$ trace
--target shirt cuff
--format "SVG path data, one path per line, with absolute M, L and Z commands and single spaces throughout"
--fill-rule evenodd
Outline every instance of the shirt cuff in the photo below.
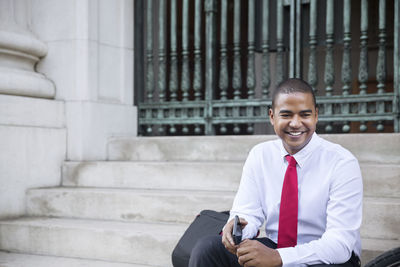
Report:
M 256 237 L 257 234 L 259 229 L 256 226 L 253 222 L 252 219 L 246 216 L 243 216 L 238 214 L 238 216 L 245 219 L 248 223 L 243 229 L 242 232 L 242 240 L 247 239 L 251 239 L 255 237 Z M 236 214 L 231 214 L 230 219 L 229 217 L 228 222 L 235 217 Z
M 256 226 L 250 223 L 248 223 L 244 228 L 242 232 L 242 239 L 250 239 L 254 238 L 257 234 L 258 230 Z
M 282 263 L 282 267 L 288 267 L 303 266 L 307 266 L 304 264 L 298 264 L 297 261 L 298 257 L 296 249 L 293 247 L 288 247 L 286 248 L 278 248 L 277 250 L 281 257 Z

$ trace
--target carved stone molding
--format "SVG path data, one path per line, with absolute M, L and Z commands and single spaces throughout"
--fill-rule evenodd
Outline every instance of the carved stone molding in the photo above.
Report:
M 45 98 L 53 98 L 55 94 L 55 88 L 53 83 L 42 74 L 35 71 L 35 66 L 47 53 L 47 48 L 46 44 L 38 39 L 28 30 L 28 24 L 25 20 L 29 15 L 27 10 L 28 4 L 21 5 L 21 1 L 3 0 L 0 3 L 0 10 L 2 10 L 0 16 L 0 94 L 18 95 Z

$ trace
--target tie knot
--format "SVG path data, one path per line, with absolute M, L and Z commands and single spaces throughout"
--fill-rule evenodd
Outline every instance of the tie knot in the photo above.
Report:
M 289 166 L 295 167 L 297 163 L 294 157 L 289 155 L 288 156 L 287 154 L 286 159 L 288 162 Z

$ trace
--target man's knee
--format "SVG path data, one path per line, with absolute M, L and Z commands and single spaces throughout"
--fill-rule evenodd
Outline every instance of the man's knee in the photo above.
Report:
M 189 262 L 189 267 L 208 266 L 220 266 L 218 263 L 219 253 L 221 253 L 221 249 L 225 249 L 223 245 L 222 246 L 221 236 L 205 236 L 197 241 L 191 252 L 191 256 Z
M 208 255 L 212 253 L 218 253 L 218 251 L 222 248 L 224 249 L 223 244 L 222 246 L 221 236 L 217 236 L 211 235 L 210 236 L 206 236 L 198 240 L 193 248 L 191 253 L 191 257 L 196 257 L 201 256 Z

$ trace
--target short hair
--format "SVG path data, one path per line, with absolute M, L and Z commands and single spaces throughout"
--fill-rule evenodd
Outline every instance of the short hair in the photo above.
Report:
M 304 93 L 309 93 L 312 95 L 313 99 L 314 107 L 316 108 L 317 106 L 316 99 L 314 91 L 310 85 L 305 81 L 299 78 L 291 78 L 282 82 L 277 86 L 272 95 L 272 109 L 274 109 L 274 103 L 278 95 L 284 93 L 284 94 L 288 94 L 297 92 Z

